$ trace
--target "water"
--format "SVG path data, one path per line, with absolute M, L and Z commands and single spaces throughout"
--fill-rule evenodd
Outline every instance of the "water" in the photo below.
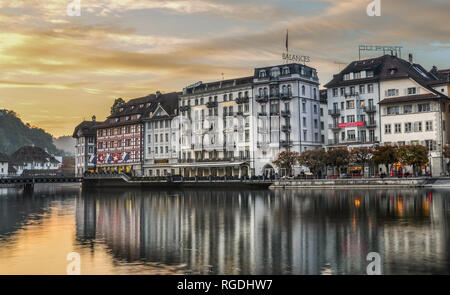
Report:
M 369 252 L 379 252 L 382 259 L 382 271 L 386 274 L 450 274 L 449 237 L 449 214 L 450 190 L 308 190 L 278 191 L 196 190 L 174 191 L 105 190 L 83 191 L 77 186 L 61 186 L 37 186 L 33 196 L 24 196 L 20 190 L 0 189 L 0 274 L 66 274 L 68 252 L 76 252 L 81 255 L 81 274 L 365 274 L 367 265 L 366 257 Z

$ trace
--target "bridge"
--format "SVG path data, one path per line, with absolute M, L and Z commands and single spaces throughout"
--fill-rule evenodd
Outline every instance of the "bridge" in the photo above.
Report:
M 19 185 L 23 186 L 25 191 L 33 191 L 35 184 L 45 184 L 68 183 L 82 183 L 84 178 L 76 177 L 52 176 L 20 176 L 18 177 L 14 177 L 0 178 L 0 185 Z

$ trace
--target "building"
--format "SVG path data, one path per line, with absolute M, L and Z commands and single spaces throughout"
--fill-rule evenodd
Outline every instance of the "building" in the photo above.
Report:
M 1 153 L 0 154 L 0 177 L 3 177 L 8 176 L 8 170 L 9 164 L 8 166 L 9 160 L 9 159 L 8 155 Z
M 61 161 L 57 159 L 62 157 L 56 157 L 49 154 L 41 148 L 33 146 L 26 146 L 20 148 L 10 156 L 10 160 L 9 165 L 14 168 L 17 176 L 26 175 L 60 175 Z M 14 171 L 13 168 L 9 170 Z
M 325 122 L 321 118 L 320 108 L 321 104 L 319 92 L 319 81 L 316 69 L 300 64 L 287 64 L 255 69 L 253 84 L 254 98 L 253 113 L 257 118 L 257 137 L 254 155 L 255 169 L 257 175 L 273 173 L 275 167 L 273 162 L 281 151 L 290 151 L 301 152 L 322 147 L 322 139 L 321 122 Z M 301 167 L 297 167 L 294 173 L 298 173 Z
M 142 176 L 144 172 L 144 118 L 148 118 L 150 114 L 155 108 L 155 103 L 164 99 L 174 94 L 162 94 L 158 92 L 144 97 L 133 99 L 118 107 L 116 111 L 109 116 L 105 122 L 96 126 L 97 136 L 97 170 L 100 172 L 109 172 L 125 173 L 138 176 Z
M 95 127 L 101 123 L 96 121 L 96 117 L 92 116 L 92 121 L 84 121 L 78 125 L 75 129 L 72 137 L 76 139 L 75 170 L 75 176 L 82 176 L 86 172 L 95 172 L 97 159 L 96 154 L 96 131 Z
M 321 142 L 324 147 L 328 142 L 328 111 L 327 113 L 328 107 L 328 91 L 325 89 L 319 91 L 320 99 L 320 116 L 321 124 L 320 122 L 321 134 Z
M 179 93 L 161 94 L 158 92 L 155 100 L 151 102 L 150 113 L 144 118 L 145 126 L 145 137 L 144 149 L 145 153 L 144 160 L 144 172 L 145 176 L 154 177 L 173 175 L 179 175 L 179 168 L 172 166 L 178 163 L 179 141 L 179 124 L 177 119 L 178 113 L 178 109 Z
M 381 108 L 382 138 L 382 143 L 401 146 L 418 144 L 428 147 L 430 161 L 426 168 L 435 176 L 441 175 L 445 172 L 443 154 L 443 147 L 449 143 L 450 121 L 450 101 L 447 95 L 448 91 L 448 81 L 425 70 L 421 65 L 413 63 L 411 56 L 409 61 L 394 57 L 390 57 L 389 67 L 380 82 L 380 90 L 381 100 L 379 104 Z M 394 169 L 401 172 L 404 168 L 400 164 L 395 164 Z
M 334 76 L 332 80 L 324 86 L 328 89 L 328 148 L 343 147 L 349 147 L 372 146 L 380 142 L 381 135 L 379 106 L 380 96 L 380 82 L 389 67 L 391 56 L 387 55 L 381 57 L 367 60 L 355 61 L 351 63 L 338 74 Z
M 254 122 L 252 118 L 252 106 L 253 102 L 252 87 L 253 77 L 242 78 L 206 83 L 199 82 L 183 89 L 183 93 L 180 97 L 179 105 L 180 109 L 180 137 L 179 166 L 182 177 L 202 177 L 217 176 L 238 177 L 254 175 L 255 171 L 254 157 L 251 155 L 254 144 Z

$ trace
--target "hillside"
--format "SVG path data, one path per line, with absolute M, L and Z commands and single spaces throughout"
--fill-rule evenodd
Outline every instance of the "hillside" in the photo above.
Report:
M 75 154 L 75 147 L 76 141 L 73 137 L 69 136 L 61 136 L 61 137 L 53 139 L 53 143 L 55 144 L 56 148 L 60 150 L 65 152 L 67 156 L 74 156 Z
M 57 149 L 53 143 L 53 139 L 52 135 L 37 127 L 31 126 L 28 124 L 24 124 L 15 112 L 7 110 L 0 110 L 0 153 L 12 154 L 18 149 L 23 146 L 29 146 L 34 144 L 36 146 L 47 150 L 50 154 L 57 155 L 61 155 L 64 153 Z

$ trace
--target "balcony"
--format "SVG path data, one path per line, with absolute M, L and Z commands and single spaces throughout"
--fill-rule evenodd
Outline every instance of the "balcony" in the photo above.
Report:
M 279 100 L 280 99 L 280 95 L 278 94 L 271 94 L 270 96 L 270 100 Z
M 338 126 L 338 124 L 329 124 L 329 129 L 335 130 L 340 129 Z
M 268 96 L 266 95 L 259 95 L 256 97 L 256 101 L 259 103 L 267 103 L 268 101 Z
M 346 93 L 344 94 L 345 98 L 348 98 L 359 97 L 359 93 L 357 92 L 349 92 L 351 93 Z
M 364 112 L 369 113 L 375 113 L 377 111 L 376 106 L 372 105 L 368 105 L 370 106 L 365 106 L 364 108 Z
M 267 112 L 258 112 L 258 116 L 267 116 Z
M 332 109 L 328 111 L 329 115 L 336 117 L 340 116 L 340 114 L 341 114 L 339 109 Z
M 241 104 L 248 103 L 249 101 L 249 97 L 240 97 L 242 98 L 237 98 L 236 101 L 237 104 Z
M 377 123 L 376 120 L 372 120 L 374 121 L 365 121 L 365 127 L 368 128 L 375 128 L 377 127 Z
M 281 116 L 284 117 L 290 117 L 291 114 L 290 111 L 281 111 Z
M 288 140 L 281 140 L 280 142 L 280 146 L 285 147 L 292 147 L 293 145 L 292 141 Z
M 216 101 L 211 101 L 206 103 L 207 108 L 213 108 L 218 106 L 218 102 Z
M 282 132 L 289 133 L 287 132 L 291 132 L 291 126 L 289 125 L 285 125 L 281 127 L 282 131 Z
M 292 93 L 282 93 L 281 96 L 281 100 L 291 100 L 292 98 Z
M 372 136 L 374 137 L 369 137 L 369 139 L 365 138 L 366 137 L 360 138 L 360 137 L 341 139 L 329 139 L 328 141 L 328 145 L 350 144 L 358 144 L 371 143 L 375 143 L 379 142 L 378 139 L 378 137 Z
M 189 111 L 191 107 L 189 106 L 181 106 L 180 108 L 180 112 L 182 112 Z
M 236 112 L 236 115 L 239 116 L 243 116 L 244 114 L 244 112 L 240 111 Z
M 280 112 L 278 111 L 271 111 L 270 114 L 272 116 L 279 116 L 280 114 Z

